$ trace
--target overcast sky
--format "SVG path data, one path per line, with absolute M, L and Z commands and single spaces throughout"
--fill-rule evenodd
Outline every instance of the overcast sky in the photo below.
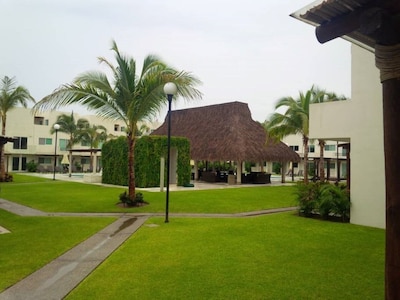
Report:
M 263 121 L 274 111 L 274 105 L 279 98 L 287 96 L 297 96 L 299 91 L 306 91 L 314 84 L 322 88 L 350 97 L 350 43 L 341 39 L 335 40 L 321 46 L 315 38 L 315 28 L 292 18 L 289 14 L 309 4 L 313 0 L 252 0 L 248 1 L 228 0 L 74 0 L 0 0 L 1 7 L 0 14 L 0 76 L 15 76 L 18 84 L 27 87 L 35 99 L 39 100 L 62 84 L 71 82 L 76 75 L 89 70 L 106 70 L 97 63 L 97 57 L 103 56 L 114 62 L 111 50 L 111 39 L 116 41 L 120 51 L 135 58 L 139 66 L 147 54 L 156 54 L 175 68 L 191 72 L 204 82 L 199 88 L 205 96 L 199 101 L 186 103 L 181 99 L 172 108 L 177 109 L 236 101 L 248 103 L 254 120 Z M 166 109 L 159 116 L 160 121 L 164 120 Z

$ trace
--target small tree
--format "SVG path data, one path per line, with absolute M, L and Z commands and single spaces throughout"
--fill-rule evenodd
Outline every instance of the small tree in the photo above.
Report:
M 72 146 L 80 142 L 82 138 L 81 133 L 83 129 L 89 126 L 89 122 L 86 119 L 80 118 L 76 122 L 72 111 L 70 115 L 62 114 L 57 117 L 56 124 L 60 125 L 59 132 L 65 133 L 69 135 L 69 139 L 66 147 L 69 151 L 69 160 L 70 164 L 69 169 L 69 177 L 71 177 L 72 167 Z M 55 131 L 54 126 L 53 125 L 49 131 L 53 134 Z
M 107 138 L 107 130 L 104 126 L 100 125 L 92 125 L 90 126 L 88 122 L 84 128 L 79 131 L 79 139 L 90 146 L 90 169 L 93 170 L 93 149 L 98 148 L 100 143 L 106 142 Z

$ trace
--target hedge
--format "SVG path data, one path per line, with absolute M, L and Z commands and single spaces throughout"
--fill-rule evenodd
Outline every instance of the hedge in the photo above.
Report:
M 137 187 L 154 187 L 159 186 L 160 180 L 160 159 L 162 156 L 166 158 L 167 154 L 167 137 L 161 136 L 144 136 L 136 140 L 135 151 L 135 182 Z M 103 171 L 102 182 L 107 184 L 128 185 L 128 147 L 126 137 L 120 137 L 117 139 L 108 141 L 103 145 L 102 152 L 102 159 Z M 171 148 L 176 148 L 178 152 L 177 163 L 177 184 L 183 186 L 190 183 L 191 174 L 190 159 L 190 144 L 188 139 L 179 137 L 171 137 Z M 166 164 L 165 167 L 165 181 L 164 186 L 166 183 Z

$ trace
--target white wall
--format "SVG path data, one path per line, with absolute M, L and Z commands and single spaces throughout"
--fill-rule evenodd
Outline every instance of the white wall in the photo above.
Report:
M 375 61 L 374 54 L 367 51 L 357 46 L 352 46 L 352 98 L 357 105 L 356 112 L 352 128 L 353 133 L 352 142 L 352 150 L 351 154 L 352 160 L 352 196 L 353 194 L 351 215 L 352 223 L 366 225 L 383 228 L 385 227 L 385 186 L 384 163 L 383 128 L 382 89 L 380 82 L 379 71 L 375 66 Z
M 351 223 L 382 228 L 385 228 L 385 188 L 384 171 L 382 95 L 379 77 L 379 72 L 374 63 L 374 54 L 352 44 L 352 93 L 351 100 L 310 105 L 310 137 L 332 139 L 351 142 L 351 200 L 352 204 L 351 211 Z

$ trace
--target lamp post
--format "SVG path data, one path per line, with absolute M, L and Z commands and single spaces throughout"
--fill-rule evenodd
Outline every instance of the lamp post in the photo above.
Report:
M 172 82 L 169 82 L 164 85 L 164 92 L 167 96 L 168 104 L 168 127 L 167 148 L 167 174 L 166 195 L 166 208 L 165 223 L 169 222 L 168 216 L 169 206 L 169 194 L 170 172 L 170 150 L 171 128 L 171 104 L 173 97 L 176 93 L 177 89 L 176 85 Z
M 53 180 L 55 180 L 56 165 L 57 153 L 57 135 L 59 128 L 60 130 L 60 125 L 56 123 L 56 125 L 55 123 L 53 127 L 55 130 L 55 142 L 54 157 L 54 161 L 53 176 Z

